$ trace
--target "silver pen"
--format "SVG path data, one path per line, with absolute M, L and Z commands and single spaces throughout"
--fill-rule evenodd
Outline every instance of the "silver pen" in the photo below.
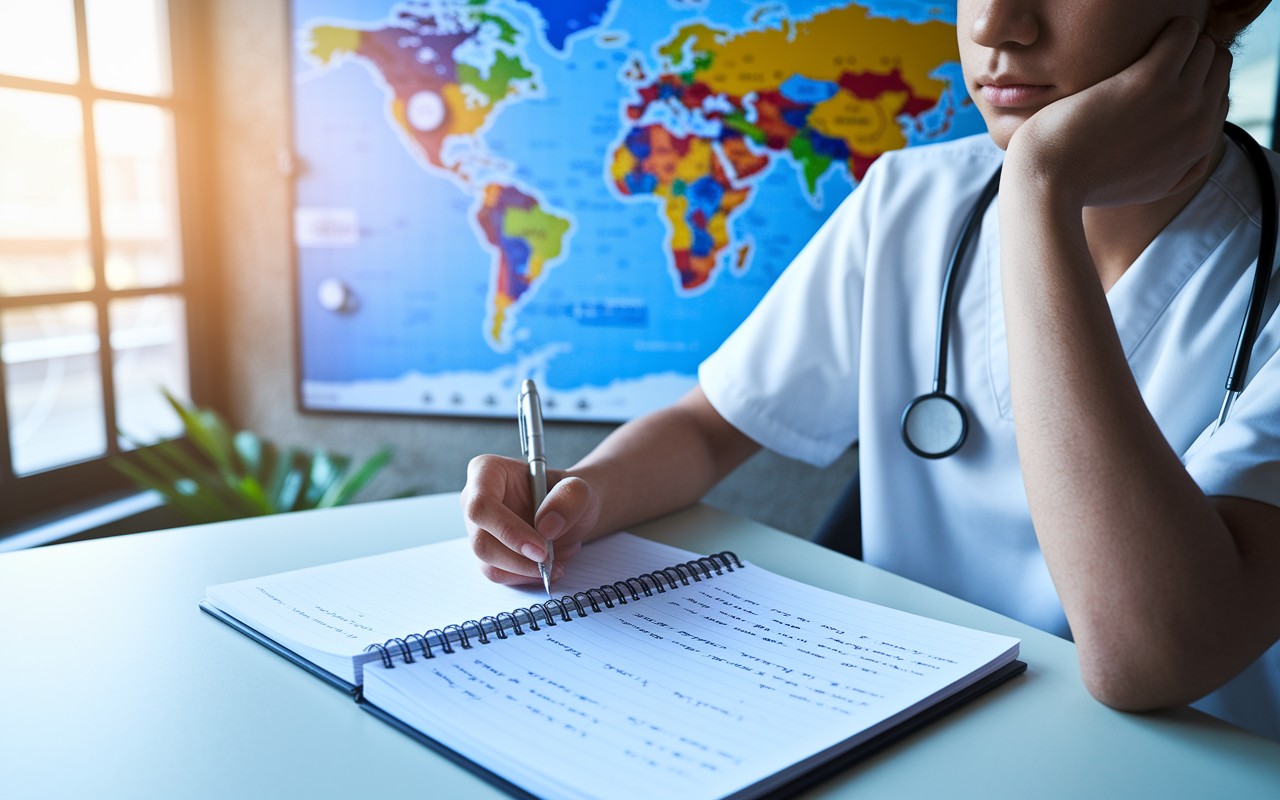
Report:
M 547 491 L 546 468 L 540 400 L 534 381 L 524 379 L 518 401 L 518 417 L 522 451 L 528 461 L 530 489 L 534 517 L 545 499 Z M 553 542 L 545 539 L 546 559 L 538 565 L 548 598 L 553 599 L 550 590 L 550 585 L 554 554 Z

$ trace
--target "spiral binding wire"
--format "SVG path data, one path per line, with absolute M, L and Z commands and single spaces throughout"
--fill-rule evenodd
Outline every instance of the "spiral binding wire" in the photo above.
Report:
M 422 659 L 436 658 L 433 646 L 446 654 L 455 653 L 454 643 L 462 649 L 471 649 L 473 638 L 481 644 L 492 644 L 491 635 L 499 639 L 508 639 L 508 630 L 518 637 L 525 634 L 523 627 L 539 632 L 539 614 L 544 625 L 554 628 L 557 615 L 563 623 L 572 622 L 572 611 L 580 618 L 586 618 L 588 607 L 593 614 L 628 603 L 628 594 L 632 602 L 684 586 L 712 577 L 744 566 L 731 550 L 718 553 L 668 567 L 545 602 L 426 631 L 388 640 L 382 644 L 370 644 L 365 652 L 377 652 L 384 668 L 393 668 L 397 652 L 403 664 L 415 663 L 413 651 L 415 644 Z

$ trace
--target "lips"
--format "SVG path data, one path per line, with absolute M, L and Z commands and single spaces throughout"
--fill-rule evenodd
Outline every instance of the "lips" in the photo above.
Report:
M 980 83 L 982 96 L 985 102 L 994 107 L 1001 108 L 1017 108 L 1037 105 L 1043 102 L 1052 86 L 1010 82 L 993 82 Z

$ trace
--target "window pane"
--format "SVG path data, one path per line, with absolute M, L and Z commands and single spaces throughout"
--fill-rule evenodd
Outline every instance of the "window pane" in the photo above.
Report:
M 111 101 L 99 101 L 94 104 L 95 134 L 98 151 L 103 229 L 106 243 L 106 282 L 112 290 L 170 285 L 181 280 L 181 275 L 172 115 L 169 110 L 149 105 Z
M 1248 131 L 1264 146 L 1269 145 L 1274 149 L 1280 142 L 1272 142 L 1272 121 L 1276 110 L 1277 94 L 1277 79 L 1280 74 L 1280 3 L 1272 3 L 1240 39 L 1232 69 L 1230 120 Z
M 153 96 L 170 95 L 170 79 L 167 12 L 165 0 L 86 0 L 86 16 L 91 75 L 94 85 L 103 89 Z
M 17 76 L 71 84 L 79 81 L 79 72 L 73 0 L 0 0 L 0 73 Z
M 16 295 L 89 290 L 95 285 L 87 241 L 89 233 L 81 106 L 77 98 L 0 87 L 0 294 Z
M 183 400 L 189 396 L 188 382 L 185 309 L 182 297 L 174 295 L 153 295 L 113 300 L 110 305 L 111 343 L 114 354 L 114 385 L 118 429 L 127 437 L 120 442 L 122 449 L 132 447 L 128 439 L 150 444 L 163 438 L 173 438 L 182 432 L 181 421 L 161 394 L 162 387 Z
M 96 309 L 90 302 L 8 309 L 0 314 L 0 358 L 4 363 L 10 440 L 15 474 L 22 475 L 103 455 L 106 445 L 99 362 Z

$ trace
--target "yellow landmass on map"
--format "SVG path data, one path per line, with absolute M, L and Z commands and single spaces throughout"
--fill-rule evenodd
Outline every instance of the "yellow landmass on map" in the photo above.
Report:
M 334 54 L 344 52 L 356 52 L 360 46 L 362 32 L 358 30 L 331 26 L 318 26 L 311 29 L 311 41 L 310 54 L 314 56 L 323 64 L 327 65 Z
M 530 258 L 529 279 L 530 283 L 540 275 L 543 262 L 560 256 L 562 239 L 570 226 L 569 220 L 546 212 L 538 205 L 528 209 L 514 207 L 507 210 L 503 220 L 503 232 L 505 236 L 523 239 L 530 245 L 531 251 Z
M 489 330 L 490 337 L 495 341 L 500 342 L 503 338 L 503 330 L 507 323 L 507 311 L 515 302 L 512 298 L 498 293 L 493 299 L 492 321 Z
M 808 117 L 809 124 L 821 134 L 846 141 L 855 150 L 862 152 L 883 152 L 904 147 L 908 144 L 895 119 L 909 97 L 908 93 L 887 91 L 870 100 L 864 100 L 842 91 L 830 99 L 815 106 Z
M 777 86 L 793 75 L 800 74 L 814 80 L 837 80 L 845 72 L 887 73 L 897 68 L 918 97 L 940 98 L 947 85 L 928 76 L 941 62 L 959 59 L 955 26 L 939 21 L 920 23 L 871 17 L 866 9 L 852 5 L 815 15 L 810 21 L 786 22 L 780 29 L 755 30 L 736 35 L 726 30 L 718 30 L 699 23 L 684 28 L 660 52 L 676 64 L 689 42 L 696 78 L 715 92 L 741 97 L 764 86 Z
M 473 133 L 485 123 L 491 108 L 487 106 L 478 106 L 470 104 L 466 95 L 457 83 L 448 83 L 441 88 L 444 101 L 449 111 L 448 118 L 448 133 L 452 135 Z

